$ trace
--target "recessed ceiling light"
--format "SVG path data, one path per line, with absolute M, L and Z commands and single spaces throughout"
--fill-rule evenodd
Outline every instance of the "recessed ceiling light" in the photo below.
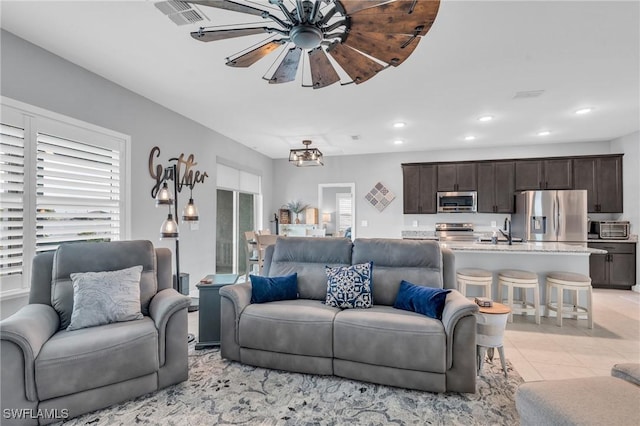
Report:
M 402 122 L 395 122 L 393 125 L 394 128 L 402 128 L 406 126 L 406 123 Z
M 476 137 L 472 135 L 467 135 L 469 136 L 465 136 L 464 140 L 469 141 L 475 140 L 476 138 Z
M 486 115 L 478 118 L 478 121 L 485 122 L 491 121 L 494 117 L 490 115 Z
M 593 111 L 593 108 L 589 107 L 585 107 L 587 108 L 582 108 L 575 111 L 576 116 L 577 115 L 580 115 L 589 113 Z
M 403 144 L 403 140 L 397 139 L 392 142 L 396 145 L 400 145 Z
M 550 135 L 551 132 L 547 130 L 543 130 L 545 131 L 541 131 L 536 134 L 539 136 L 546 136 Z

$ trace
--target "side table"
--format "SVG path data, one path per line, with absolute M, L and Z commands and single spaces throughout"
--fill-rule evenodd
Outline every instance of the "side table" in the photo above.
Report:
M 493 307 L 479 307 L 479 312 L 476 316 L 477 320 L 477 367 L 479 375 L 482 368 L 487 349 L 489 349 L 491 358 L 493 353 L 493 349 L 497 347 L 505 377 L 507 376 L 507 372 L 504 354 L 503 341 L 504 333 L 508 317 L 511 310 L 509 307 L 501 303 L 493 302 Z
M 227 285 L 235 284 L 238 278 L 238 274 L 218 274 L 214 275 L 208 275 L 202 279 L 200 283 L 196 285 L 199 291 L 199 310 L 198 333 L 198 341 L 195 346 L 197 350 L 220 345 L 220 325 L 221 321 L 220 316 L 220 297 L 219 292 L 221 288 Z

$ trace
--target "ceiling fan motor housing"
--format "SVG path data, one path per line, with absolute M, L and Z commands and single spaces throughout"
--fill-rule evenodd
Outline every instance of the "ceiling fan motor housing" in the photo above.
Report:
M 314 25 L 302 24 L 292 28 L 289 35 L 292 42 L 297 46 L 304 49 L 310 49 L 319 46 L 323 38 L 322 31 Z

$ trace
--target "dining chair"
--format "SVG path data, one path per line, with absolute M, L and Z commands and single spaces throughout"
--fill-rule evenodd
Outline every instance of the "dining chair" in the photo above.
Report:
M 265 249 L 270 245 L 274 245 L 279 235 L 272 235 L 268 234 L 266 235 L 256 235 L 257 244 L 258 248 L 258 256 L 259 274 L 262 275 L 263 270 Z
M 249 275 L 253 270 L 253 265 L 259 265 L 259 260 L 257 244 L 256 235 L 255 231 L 248 231 L 244 232 L 245 244 L 244 243 L 245 251 L 245 281 L 248 281 Z

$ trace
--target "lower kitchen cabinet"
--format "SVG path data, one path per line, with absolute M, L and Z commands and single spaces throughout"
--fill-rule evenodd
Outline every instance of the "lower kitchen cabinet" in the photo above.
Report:
M 598 249 L 607 250 L 608 254 L 592 254 L 590 257 L 590 274 L 592 281 L 592 287 L 597 288 L 630 289 L 635 284 L 636 274 L 636 243 L 623 243 L 599 242 L 597 243 L 588 243 L 588 247 Z

